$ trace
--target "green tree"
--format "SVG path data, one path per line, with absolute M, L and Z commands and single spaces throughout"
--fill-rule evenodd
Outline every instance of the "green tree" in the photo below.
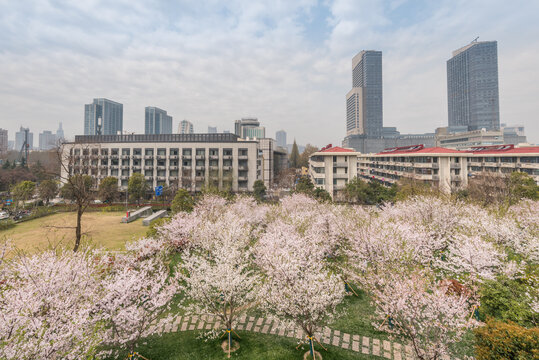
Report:
M 522 172 L 514 172 L 510 174 L 509 183 L 509 190 L 512 198 L 512 202 L 516 202 L 523 198 L 526 198 L 534 200 L 539 200 L 539 187 L 534 180 L 529 174 Z
M 298 181 L 295 188 L 295 192 L 300 193 L 302 193 L 311 196 L 313 195 L 314 187 L 314 185 L 309 177 L 300 177 Z
M 38 189 L 38 194 L 40 199 L 44 201 L 48 206 L 50 199 L 51 199 L 55 197 L 58 192 L 58 185 L 56 181 L 54 180 L 44 180 L 39 184 Z
M 254 194 L 256 198 L 260 201 L 264 199 L 264 197 L 266 194 L 266 186 L 265 186 L 263 181 L 261 180 L 256 180 L 254 183 L 253 188 Z
M 319 150 L 318 148 L 310 144 L 307 144 L 304 150 L 299 157 L 298 164 L 298 168 L 301 167 L 308 167 L 309 165 L 308 166 L 309 159 L 311 155 Z
M 60 191 L 61 196 L 66 199 L 70 199 L 75 203 L 77 211 L 76 233 L 74 249 L 74 253 L 79 250 L 82 235 L 81 228 L 82 216 L 94 197 L 92 189 L 94 182 L 93 178 L 87 175 L 77 174 L 67 178 L 66 182 Z
M 32 198 L 35 192 L 36 186 L 35 182 L 29 181 L 21 181 L 12 187 L 11 192 L 16 202 L 18 208 L 19 201 L 26 201 Z
M 321 188 L 315 188 L 313 192 L 313 196 L 318 200 L 322 202 L 331 202 L 332 200 L 331 195 L 325 190 Z
M 100 182 L 98 190 L 98 196 L 100 200 L 104 202 L 111 203 L 117 198 L 119 194 L 118 185 L 118 179 L 114 177 L 106 177 Z
M 384 186 L 378 182 L 371 180 L 368 183 L 356 177 L 345 185 L 344 193 L 347 199 L 352 202 L 369 205 L 380 204 L 384 202 L 391 202 L 395 200 L 397 189 L 395 186 L 389 188 Z
M 135 173 L 129 178 L 128 187 L 128 193 L 131 200 L 139 202 L 140 199 L 145 197 L 149 189 L 148 185 L 144 177 L 141 173 Z
M 298 168 L 299 166 L 300 156 L 296 140 L 294 140 L 294 141 L 291 153 L 289 157 L 290 165 L 291 168 Z
M 194 199 L 186 189 L 179 189 L 176 194 L 171 204 L 171 210 L 173 214 L 180 212 L 191 212 L 194 207 Z

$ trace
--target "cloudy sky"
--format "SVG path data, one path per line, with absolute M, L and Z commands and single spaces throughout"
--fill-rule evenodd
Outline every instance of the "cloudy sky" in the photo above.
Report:
M 0 127 L 9 129 L 11 140 L 20 125 L 29 126 L 35 135 L 45 129 L 55 130 L 61 120 L 67 136 L 83 133 L 83 106 L 97 96 L 124 103 L 124 131 L 144 132 L 144 106 L 158 106 L 174 117 L 174 129 L 182 118 L 193 121 L 196 132 L 205 132 L 208 125 L 217 126 L 219 131 L 233 129 L 233 120 L 254 115 L 265 125 L 270 136 L 282 127 L 291 139 L 322 146 L 328 143 L 340 144 L 345 134 L 345 96 L 351 86 L 351 58 L 362 49 L 383 50 L 384 126 L 398 126 L 400 132 L 431 132 L 437 127 L 447 125 L 446 62 L 452 51 L 474 40 L 498 40 L 501 122 L 525 125 L 529 141 L 539 142 L 539 21 L 539 1 L 408 0 L 262 1 L 178 1 L 98 0 L 46 1 L 0 0 Z

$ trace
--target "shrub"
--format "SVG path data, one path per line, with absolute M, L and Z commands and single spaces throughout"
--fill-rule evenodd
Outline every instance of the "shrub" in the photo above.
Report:
M 539 358 L 539 328 L 526 329 L 510 321 L 506 323 L 491 318 L 487 320 L 486 325 L 475 330 L 476 340 L 476 360 L 502 360 L 511 359 L 520 360 L 535 359 Z
M 11 228 L 15 226 L 15 222 L 13 220 L 9 219 L 4 219 L 6 220 L 0 220 L 0 231 L 2 230 L 6 230 Z
M 194 201 L 192 197 L 187 190 L 183 189 L 179 189 L 176 194 L 171 204 L 171 210 L 173 214 L 180 212 L 192 212 L 194 205 Z

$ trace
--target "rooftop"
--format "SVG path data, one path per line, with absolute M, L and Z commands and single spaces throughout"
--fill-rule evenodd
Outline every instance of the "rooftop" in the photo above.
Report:
M 354 152 L 355 152 L 355 150 L 346 148 L 342 148 L 342 147 L 335 146 L 335 147 L 324 148 L 318 152 Z
M 420 154 L 427 153 L 445 154 L 446 153 L 464 153 L 461 151 L 450 149 L 439 147 L 435 147 L 425 148 L 423 144 L 418 144 L 420 145 L 416 145 L 400 147 L 389 148 L 382 151 L 377 154 L 378 155 L 406 154 L 411 153 L 415 154 L 418 153 Z
M 466 151 L 476 154 L 510 154 L 531 153 L 539 153 L 539 146 L 520 147 L 516 148 L 511 144 L 507 145 L 483 146 L 473 147 Z
M 117 135 L 79 135 L 75 136 L 75 143 L 135 143 L 184 142 L 189 142 L 193 143 L 198 142 L 211 142 L 215 143 L 224 142 L 238 142 L 239 137 L 237 135 L 229 133 L 195 133 L 191 134 L 139 134 Z

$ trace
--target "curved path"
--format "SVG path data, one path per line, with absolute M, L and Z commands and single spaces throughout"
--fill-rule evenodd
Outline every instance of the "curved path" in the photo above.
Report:
M 367 355 L 372 355 L 384 358 L 398 360 L 409 360 L 416 359 L 410 346 L 387 340 L 376 339 L 358 335 L 345 333 L 325 327 L 322 332 L 315 335 L 318 340 L 325 344 L 339 347 Z M 174 318 L 161 320 L 157 324 L 150 327 L 148 334 L 161 334 L 165 332 L 172 332 L 198 330 L 205 330 L 218 329 L 222 327 L 220 323 L 210 316 L 178 316 Z M 243 316 L 239 320 L 235 330 L 256 332 L 266 334 L 271 334 L 299 339 L 305 339 L 305 335 L 302 330 L 287 328 L 280 326 L 279 322 L 261 317 L 255 317 Z

